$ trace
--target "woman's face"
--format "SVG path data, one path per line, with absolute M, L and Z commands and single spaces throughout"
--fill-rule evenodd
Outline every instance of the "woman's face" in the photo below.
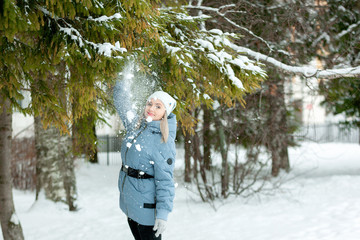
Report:
M 154 121 L 160 120 L 164 117 L 166 109 L 165 108 L 161 100 L 157 99 L 156 100 L 152 98 L 148 101 L 147 101 L 145 109 L 145 118 L 152 117 L 150 118 Z

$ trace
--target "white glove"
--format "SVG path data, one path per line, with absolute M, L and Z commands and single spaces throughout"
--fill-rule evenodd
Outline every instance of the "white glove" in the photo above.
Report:
M 159 235 L 160 235 L 165 231 L 167 222 L 164 220 L 160 219 L 156 219 L 155 222 L 153 230 L 156 231 L 155 236 L 155 237 L 159 237 Z

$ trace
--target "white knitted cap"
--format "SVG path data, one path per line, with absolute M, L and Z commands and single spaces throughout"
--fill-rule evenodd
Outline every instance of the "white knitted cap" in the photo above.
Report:
M 167 93 L 162 91 L 156 91 L 148 97 L 147 101 L 149 101 L 151 99 L 157 99 L 161 100 L 165 107 L 166 108 L 167 116 L 173 111 L 176 106 L 176 100 Z

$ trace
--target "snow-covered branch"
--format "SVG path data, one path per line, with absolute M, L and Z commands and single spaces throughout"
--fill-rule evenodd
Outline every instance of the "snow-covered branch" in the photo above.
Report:
M 105 22 L 110 20 L 110 21 L 114 19 L 121 19 L 122 17 L 123 16 L 119 13 L 115 13 L 114 15 L 110 16 L 103 15 L 103 16 L 96 18 L 92 18 L 91 16 L 87 19 L 92 20 L 93 20 L 97 22 Z
M 84 37 L 80 32 L 64 19 L 52 15 L 48 10 L 43 8 L 39 8 L 42 12 L 50 18 L 54 19 L 59 28 L 60 31 L 69 36 L 72 40 L 77 42 L 80 48 L 84 47 L 84 43 L 89 45 L 96 49 L 99 54 L 104 56 L 111 57 L 113 51 L 117 51 L 121 53 L 127 52 L 127 49 L 119 47 L 121 46 L 118 40 L 114 45 L 108 42 L 100 43 L 95 43 L 84 38 Z M 98 18 L 94 18 L 90 17 L 87 19 L 92 20 L 98 22 L 106 22 L 110 21 L 114 19 L 121 19 L 122 17 L 120 13 L 117 13 L 111 16 L 102 16 Z M 87 49 L 85 47 L 85 53 L 90 59 L 91 57 Z M 67 27 L 64 27 L 59 24 L 60 19 Z
M 360 26 L 360 21 L 356 23 L 351 25 L 350 25 L 348 29 L 344 30 L 337 35 L 336 38 L 338 39 L 349 33 L 355 29 L 356 27 Z
M 312 67 L 301 67 L 288 65 L 281 62 L 273 58 L 268 56 L 244 47 L 241 47 L 229 42 L 227 45 L 241 54 L 244 54 L 259 61 L 270 64 L 286 72 L 301 75 L 307 78 L 312 77 L 320 78 L 331 79 L 342 77 L 360 77 L 360 66 L 347 68 L 335 69 L 319 69 Z
M 219 11 L 222 11 L 223 9 L 236 7 L 236 5 L 234 4 L 227 4 L 229 5 L 224 5 L 219 7 Z
M 120 47 L 120 44 L 118 40 L 114 45 L 108 42 L 102 43 L 95 43 L 87 40 L 83 38 L 83 37 L 75 28 L 71 27 L 66 28 L 59 26 L 60 30 L 61 31 L 65 33 L 66 35 L 70 36 L 72 40 L 77 41 L 78 41 L 79 45 L 79 47 L 83 47 L 84 46 L 84 42 L 89 45 L 90 45 L 97 50 L 100 55 L 103 55 L 109 57 L 113 56 L 111 55 L 113 51 L 118 51 L 121 53 L 123 53 L 127 51 L 127 49 L 123 48 Z M 86 49 L 87 56 L 91 58 L 91 57 L 87 50 Z
M 199 6 L 185 5 L 184 7 L 188 9 L 195 9 L 212 12 L 218 15 L 235 27 L 240 29 L 246 32 L 250 35 L 264 43 L 270 50 L 271 51 L 275 50 L 271 46 L 266 40 L 255 34 L 250 30 L 242 26 L 241 26 L 228 18 L 226 15 L 227 12 L 223 13 L 220 11 L 223 9 L 222 7 L 218 8 L 209 7 L 203 6 Z M 237 7 L 234 5 L 225 5 L 227 6 L 222 6 L 227 8 L 232 7 Z

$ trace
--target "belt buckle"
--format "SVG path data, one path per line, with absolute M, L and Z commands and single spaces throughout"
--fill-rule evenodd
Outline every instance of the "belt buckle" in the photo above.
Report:
M 128 170 L 129 166 L 125 165 L 124 164 L 123 171 L 127 174 L 128 174 Z
M 143 177 L 145 173 L 145 172 L 142 171 L 138 171 L 138 176 L 139 180 L 140 178 L 144 178 Z

